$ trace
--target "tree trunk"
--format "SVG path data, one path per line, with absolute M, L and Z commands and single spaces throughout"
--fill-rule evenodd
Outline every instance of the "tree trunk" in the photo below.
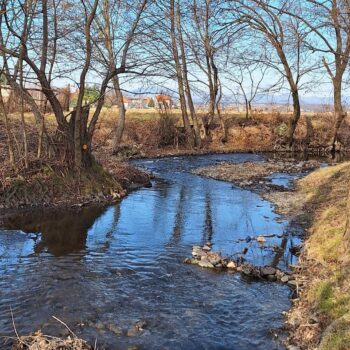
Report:
M 292 146 L 294 142 L 294 134 L 299 120 L 301 115 L 301 110 L 299 96 L 298 90 L 296 89 L 297 90 L 292 90 L 293 110 L 293 115 L 290 121 L 290 125 L 289 126 L 287 140 L 289 147 L 293 147 Z
M 342 103 L 342 79 L 336 76 L 333 80 L 334 98 L 334 103 L 335 123 L 333 132 L 332 137 L 332 150 L 335 151 L 336 141 L 337 143 L 338 134 L 340 127 L 346 115 L 343 110 Z
M 12 166 L 15 168 L 14 153 L 14 149 L 11 136 L 10 128 L 8 120 L 8 116 L 4 100 L 2 94 L 1 85 L 0 87 L 0 104 L 3 114 L 5 122 L 5 125 L 7 137 L 7 142 L 9 155 L 9 159 Z
M 180 100 L 180 104 L 182 115 L 183 122 L 185 130 L 187 142 L 192 148 L 193 142 L 192 132 L 188 116 L 184 88 L 181 64 L 179 59 L 179 55 L 177 46 L 177 42 L 175 32 L 175 17 L 174 0 L 170 0 L 170 10 L 171 32 L 172 50 L 175 63 L 176 70 L 178 83 L 178 88 Z
M 207 57 L 206 56 L 207 62 L 208 78 L 209 94 L 210 102 L 209 100 L 208 116 L 206 120 L 206 124 L 205 126 L 206 132 L 206 136 L 209 136 L 209 129 L 214 119 L 215 114 L 216 96 L 214 89 L 214 85 L 212 79 L 212 74 L 209 56 L 208 57 L 208 53 L 206 53 Z
M 40 159 L 42 154 L 43 137 L 44 136 L 45 126 L 44 118 L 43 117 L 39 134 L 38 145 L 37 154 L 37 158 Z
M 117 100 L 119 112 L 118 122 L 115 135 L 113 140 L 112 151 L 115 155 L 118 151 L 119 146 L 121 142 L 125 125 L 125 114 L 126 116 L 125 106 L 123 100 L 123 96 L 122 92 L 120 88 L 119 80 L 118 76 L 115 76 L 112 80 Z
M 184 84 L 185 91 L 193 125 L 195 134 L 195 146 L 199 148 L 201 147 L 201 140 L 199 124 L 192 97 L 191 90 L 188 79 L 188 75 L 187 62 L 184 44 L 182 33 L 181 22 L 181 18 L 180 5 L 179 0 L 177 3 L 176 14 L 178 37 L 181 52 L 182 68 Z
M 79 119 L 79 124 L 77 121 L 77 110 L 73 110 L 70 122 L 70 129 L 68 133 L 65 129 L 64 133 L 67 143 L 63 146 L 65 149 L 65 156 L 69 163 L 69 158 L 74 160 L 74 164 L 77 170 L 90 167 L 92 163 L 92 157 L 91 148 L 92 140 L 89 136 L 86 126 L 90 111 L 89 106 L 83 106 L 81 109 Z M 79 129 L 75 130 L 78 124 Z M 77 164 L 77 158 L 80 161 Z
M 245 115 L 246 119 L 249 119 L 249 106 L 248 101 L 249 100 L 245 99 Z
M 252 118 L 252 105 L 250 100 L 248 103 L 248 114 L 249 118 Z
M 214 64 L 212 65 L 215 67 L 216 73 L 214 76 L 214 77 L 216 81 L 216 85 L 219 86 L 219 96 L 216 100 L 216 109 L 220 123 L 222 131 L 222 136 L 221 140 L 224 144 L 225 143 L 228 141 L 228 130 L 226 124 L 226 122 L 222 115 L 221 116 L 220 104 L 222 97 L 222 91 L 221 84 L 219 81 L 218 77 L 217 70 Z
M 24 155 L 24 164 L 26 169 L 30 168 L 29 167 L 28 152 L 28 146 L 27 133 L 25 120 L 24 113 L 24 91 L 23 70 L 23 59 L 21 56 L 20 61 L 20 83 L 21 91 L 20 95 L 21 107 L 21 114 L 20 112 L 21 117 L 22 133 L 23 137 Z

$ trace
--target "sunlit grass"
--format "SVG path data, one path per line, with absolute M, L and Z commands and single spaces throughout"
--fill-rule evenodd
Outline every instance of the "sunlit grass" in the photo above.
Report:
M 350 163 L 347 162 L 339 165 L 321 169 L 311 174 L 299 182 L 300 189 L 307 197 L 309 203 L 312 207 L 314 212 L 313 223 L 309 230 L 310 235 L 306 242 L 306 246 L 308 258 L 320 265 L 319 270 L 308 289 L 307 298 L 317 311 L 324 315 L 331 325 L 334 325 L 325 336 L 326 338 L 321 344 L 320 350 L 341 350 L 350 349 L 350 281 L 349 268 L 350 260 L 344 244 L 344 237 L 347 215 L 347 205 L 348 191 L 350 184 Z

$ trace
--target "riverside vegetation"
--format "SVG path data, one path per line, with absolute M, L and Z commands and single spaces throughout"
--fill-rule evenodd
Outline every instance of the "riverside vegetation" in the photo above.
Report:
M 151 184 L 152 175 L 127 163 L 130 158 L 161 157 L 168 155 L 241 152 L 288 152 L 321 156 L 336 155 L 350 150 L 350 125 L 345 103 L 350 55 L 350 0 L 287 0 L 279 1 L 243 0 L 176 0 L 162 1 L 140 0 L 37 0 L 0 0 L 0 219 L 32 208 L 59 207 L 80 208 L 95 204 L 103 206 L 117 202 L 133 189 Z M 215 168 L 198 170 L 197 174 L 231 181 L 249 192 L 242 191 L 270 206 L 263 198 L 276 204 L 276 209 L 293 223 L 303 223 L 308 228 L 298 267 L 293 270 L 293 278 L 296 282 L 298 298 L 287 320 L 291 331 L 291 343 L 301 347 L 344 350 L 349 348 L 349 270 L 350 212 L 348 163 L 317 171 L 299 182 L 295 193 L 273 182 L 269 175 L 276 172 L 307 173 L 319 165 L 312 163 L 270 163 L 266 165 L 247 163 L 237 166 L 225 164 Z M 265 271 L 216 256 L 212 252 L 190 262 L 209 267 L 226 264 L 266 279 L 285 279 L 279 269 Z M 62 346 L 38 335 L 22 341 L 17 335 L 19 349 L 45 346 Z M 85 347 L 85 343 L 70 334 L 66 348 Z M 212 230 L 210 203 L 206 206 L 208 231 Z M 148 110 L 125 111 L 135 104 Z M 280 101 L 276 107 L 257 102 Z M 332 106 L 321 106 L 332 94 Z M 196 257 L 203 254 L 202 246 L 195 249 Z M 319 96 L 306 103 L 311 93 Z M 256 243 L 264 237 L 252 237 Z M 84 232 L 81 249 L 88 233 Z M 320 114 L 309 110 L 324 110 Z M 243 106 L 244 112 L 237 112 Z

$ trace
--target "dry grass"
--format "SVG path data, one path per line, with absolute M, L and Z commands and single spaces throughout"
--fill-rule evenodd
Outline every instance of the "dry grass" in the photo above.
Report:
M 38 332 L 33 335 L 29 336 L 22 336 L 18 339 L 16 344 L 11 348 L 14 350 L 90 350 L 94 349 L 90 346 L 83 340 L 76 337 L 70 337 L 70 336 L 65 339 L 61 339 L 56 337 L 52 337 L 44 335 Z
M 219 121 L 215 121 L 211 134 L 211 140 L 204 147 L 211 151 L 273 151 L 277 143 L 286 136 L 291 113 L 269 112 L 256 112 L 251 119 L 247 119 L 244 113 L 231 110 L 223 110 L 222 115 L 228 128 L 228 142 L 224 144 L 221 142 L 222 134 Z M 123 140 L 123 144 L 136 145 L 146 154 L 152 156 L 163 152 L 163 148 L 153 135 L 160 117 L 157 109 L 151 108 L 149 109 L 129 109 L 126 113 L 126 127 Z M 316 149 L 330 144 L 332 128 L 334 124 L 334 117 L 332 113 L 303 113 L 295 134 L 297 148 L 302 149 L 305 145 L 305 138 L 307 134 L 306 117 L 310 118 L 312 133 L 309 146 Z M 118 118 L 118 110 L 117 106 L 103 107 L 97 126 L 94 142 L 95 149 L 102 147 L 110 147 L 113 134 Z M 350 123 L 349 118 L 342 125 L 340 133 L 340 140 L 345 147 L 350 147 Z M 53 114 L 47 114 L 45 118 L 48 129 L 54 131 L 56 124 Z M 172 114 L 177 120 L 177 126 L 181 127 L 182 125 L 179 109 L 173 109 Z M 34 116 L 30 113 L 26 113 L 25 118 L 29 127 L 35 125 Z M 19 114 L 13 114 L 10 118 L 15 125 L 19 120 Z M 206 114 L 206 110 L 198 110 L 197 114 L 200 119 Z M 170 147 L 176 152 L 178 147 L 177 143 Z
M 350 162 L 339 165 L 321 169 L 311 174 L 299 182 L 299 192 L 305 195 L 307 199 L 306 210 L 311 213 L 311 224 L 305 244 L 305 250 L 301 260 L 302 272 L 308 279 L 307 286 L 301 295 L 300 301 L 294 309 L 288 318 L 297 324 L 293 332 L 294 341 L 301 342 L 304 348 L 313 349 L 320 341 L 319 350 L 350 350 L 350 260 L 345 248 L 344 235 L 346 223 L 346 213 L 347 197 L 350 184 Z M 316 314 L 319 322 L 310 326 L 309 317 Z

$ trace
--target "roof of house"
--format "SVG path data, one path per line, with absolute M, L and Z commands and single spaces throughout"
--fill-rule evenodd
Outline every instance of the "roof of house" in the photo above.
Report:
M 159 95 L 155 96 L 155 97 L 158 102 L 161 101 L 170 101 L 171 99 L 171 97 L 167 95 Z

